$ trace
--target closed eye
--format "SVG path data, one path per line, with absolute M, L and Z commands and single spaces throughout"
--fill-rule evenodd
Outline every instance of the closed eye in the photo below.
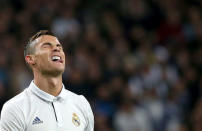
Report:
M 51 46 L 51 43 L 43 43 L 42 46 L 42 48 L 46 48 Z
M 61 44 L 57 44 L 56 46 L 62 49 L 63 49 L 63 48 Z
M 57 44 L 57 47 L 62 47 L 62 45 L 61 44 Z

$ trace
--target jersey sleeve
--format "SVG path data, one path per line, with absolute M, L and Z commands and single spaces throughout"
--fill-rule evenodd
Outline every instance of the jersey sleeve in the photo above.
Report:
M 19 107 L 17 105 L 13 105 L 10 103 L 5 103 L 3 107 L 1 112 L 0 123 L 0 131 L 25 131 L 25 125 L 23 121 L 23 114 Z
M 82 101 L 84 105 L 84 111 L 86 115 L 85 118 L 86 116 L 87 121 L 87 125 L 85 129 L 85 131 L 94 131 L 94 117 L 91 107 L 89 103 L 84 96 L 81 96 Z

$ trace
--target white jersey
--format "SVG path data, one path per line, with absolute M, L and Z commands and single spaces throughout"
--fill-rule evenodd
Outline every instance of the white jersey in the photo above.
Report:
M 5 103 L 2 109 L 0 121 L 0 131 L 94 131 L 94 117 L 90 106 L 87 100 L 81 95 L 77 95 L 67 90 L 63 87 L 61 93 L 56 97 L 53 96 L 43 91 L 36 86 L 33 81 L 32 81 L 29 87 L 21 93 Z

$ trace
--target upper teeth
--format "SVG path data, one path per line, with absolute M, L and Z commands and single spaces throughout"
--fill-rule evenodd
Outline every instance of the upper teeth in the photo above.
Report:
M 60 60 L 60 57 L 58 56 L 54 56 L 53 55 L 52 60 Z

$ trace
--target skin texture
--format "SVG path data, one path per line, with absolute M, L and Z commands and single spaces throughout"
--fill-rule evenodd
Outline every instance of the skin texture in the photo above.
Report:
M 34 83 L 42 90 L 54 96 L 57 96 L 60 92 L 62 88 L 62 75 L 65 69 L 65 55 L 62 46 L 56 37 L 49 35 L 42 35 L 33 42 L 34 54 L 31 55 L 27 55 L 25 58 L 26 62 L 29 64 L 32 69 L 34 76 Z M 59 61 L 53 61 L 52 58 L 54 56 L 58 56 L 62 59 Z

